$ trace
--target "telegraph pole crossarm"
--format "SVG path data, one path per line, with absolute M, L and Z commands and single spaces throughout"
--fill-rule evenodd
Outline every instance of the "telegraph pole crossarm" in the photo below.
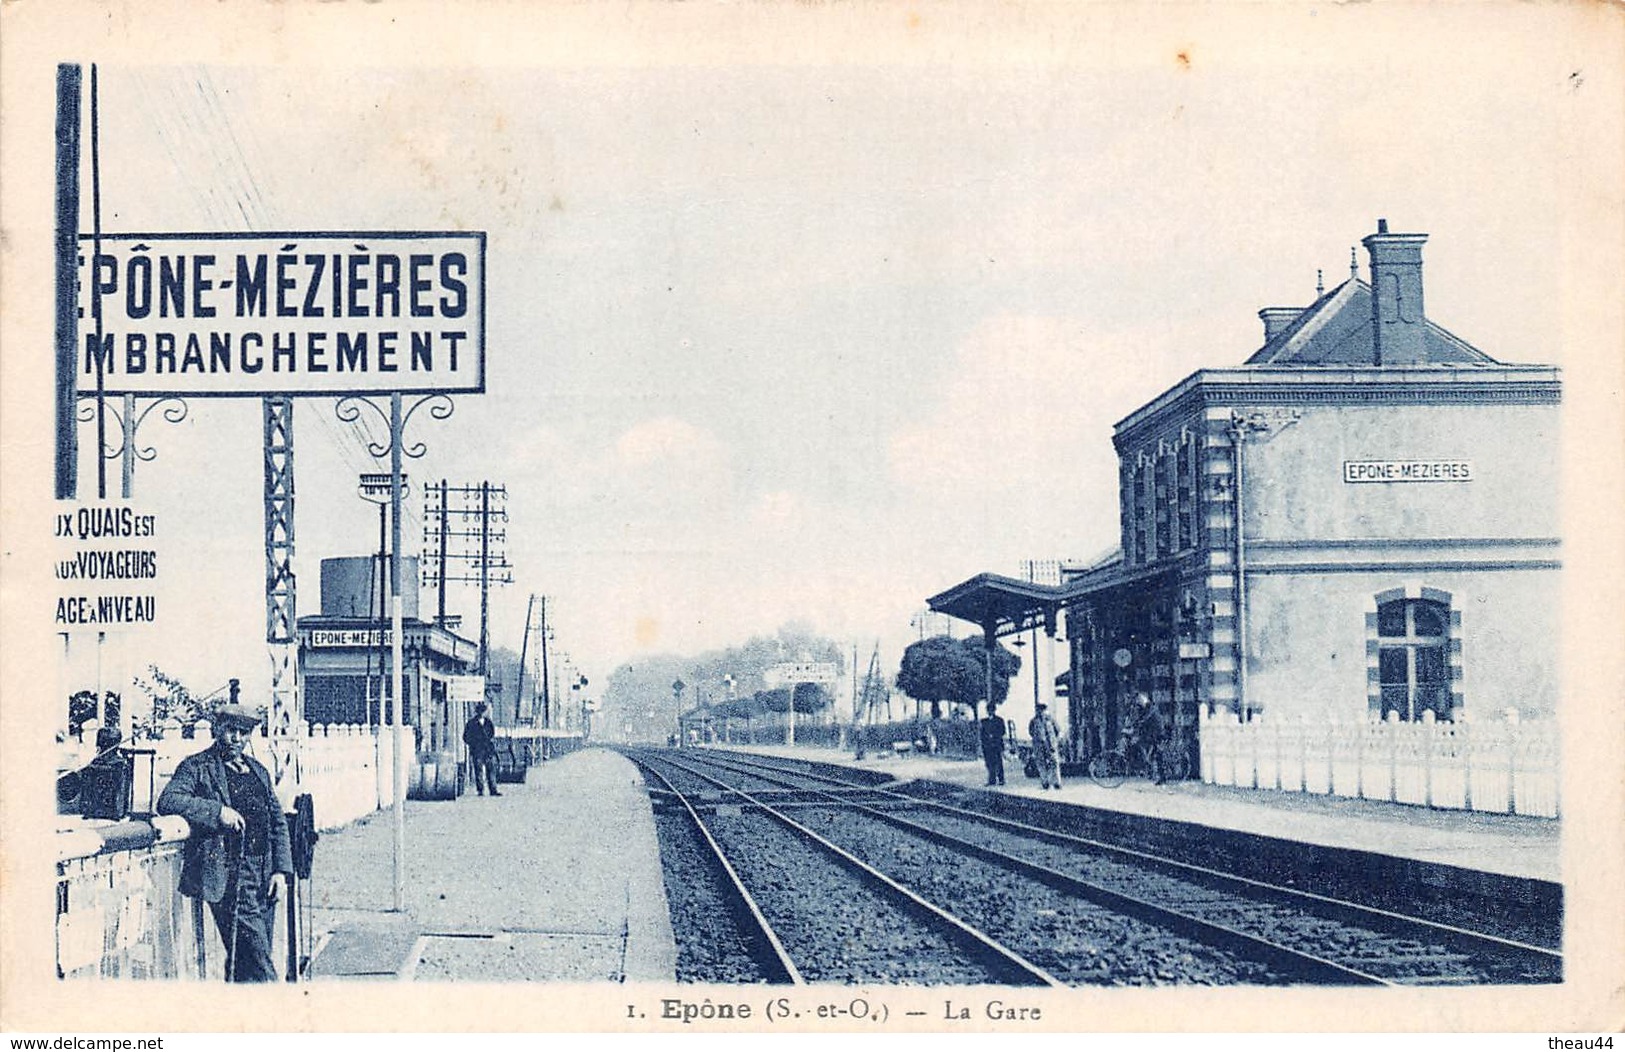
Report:
M 425 552 L 421 581 L 424 587 L 437 586 L 442 606 L 446 583 L 475 583 L 480 587 L 480 634 L 476 672 L 481 676 L 489 676 L 489 591 L 492 585 L 512 584 L 512 565 L 499 547 L 506 544 L 506 531 L 493 525 L 507 522 L 507 487 L 486 480 L 474 485 L 451 486 L 443 480 L 436 491 L 429 494 L 424 507 L 424 543 L 429 544 L 431 522 L 435 523 L 439 543 L 436 552 Z M 468 545 L 476 550 L 451 551 L 451 542 Z M 451 517 L 457 516 L 460 524 L 478 528 L 451 529 Z M 465 506 L 453 507 L 454 499 Z

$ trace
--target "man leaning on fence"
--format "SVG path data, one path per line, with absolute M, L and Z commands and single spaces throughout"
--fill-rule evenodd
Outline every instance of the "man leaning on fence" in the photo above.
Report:
M 185 818 L 192 832 L 185 847 L 180 884 L 181 894 L 208 902 L 226 950 L 226 979 L 235 982 L 263 982 L 278 979 L 271 951 L 274 904 L 284 892 L 293 869 L 287 822 L 265 766 L 243 752 L 260 721 L 259 712 L 239 704 L 226 704 L 215 711 L 213 745 L 182 760 L 157 802 L 158 812 Z

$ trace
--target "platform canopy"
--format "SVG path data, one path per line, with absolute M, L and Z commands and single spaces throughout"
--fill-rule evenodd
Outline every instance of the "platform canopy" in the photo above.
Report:
M 933 611 L 976 624 L 994 637 L 1014 634 L 1034 628 L 1042 628 L 1051 633 L 1055 631 L 1057 612 L 1072 589 L 984 572 L 929 599 L 928 606 Z
M 1116 549 L 1060 585 L 1049 585 L 989 573 L 979 574 L 927 600 L 930 610 L 975 624 L 995 637 L 1017 634 L 1038 627 L 1052 634 L 1057 630 L 1059 610 L 1114 590 L 1143 588 L 1152 581 L 1176 572 L 1173 564 L 1161 564 L 1129 570 Z

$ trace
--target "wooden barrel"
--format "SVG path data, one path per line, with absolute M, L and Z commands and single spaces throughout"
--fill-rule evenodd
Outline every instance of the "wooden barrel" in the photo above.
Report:
M 420 754 L 413 767 L 409 798 L 422 800 L 455 800 L 459 794 L 458 762 L 455 754 L 449 751 Z

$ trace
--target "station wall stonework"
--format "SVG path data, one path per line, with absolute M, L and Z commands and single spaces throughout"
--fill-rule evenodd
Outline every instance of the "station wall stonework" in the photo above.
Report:
M 1409 584 L 1450 593 L 1452 612 L 1459 614 L 1462 704 L 1467 719 L 1500 719 L 1508 707 L 1517 709 L 1522 720 L 1555 717 L 1559 687 L 1555 653 L 1530 644 L 1530 640 L 1559 640 L 1558 570 L 1533 570 L 1422 572 L 1258 573 L 1249 577 L 1248 692 L 1252 707 L 1271 719 L 1354 722 L 1371 718 L 1368 702 L 1367 613 L 1374 613 L 1376 594 Z
M 1246 442 L 1247 476 L 1245 517 L 1249 540 L 1395 540 L 1467 538 L 1555 538 L 1558 534 L 1558 405 L 1485 404 L 1461 405 L 1350 405 L 1305 409 L 1297 422 L 1267 437 Z M 1344 463 L 1352 461 L 1459 461 L 1470 465 L 1471 476 L 1465 481 L 1344 482 Z

